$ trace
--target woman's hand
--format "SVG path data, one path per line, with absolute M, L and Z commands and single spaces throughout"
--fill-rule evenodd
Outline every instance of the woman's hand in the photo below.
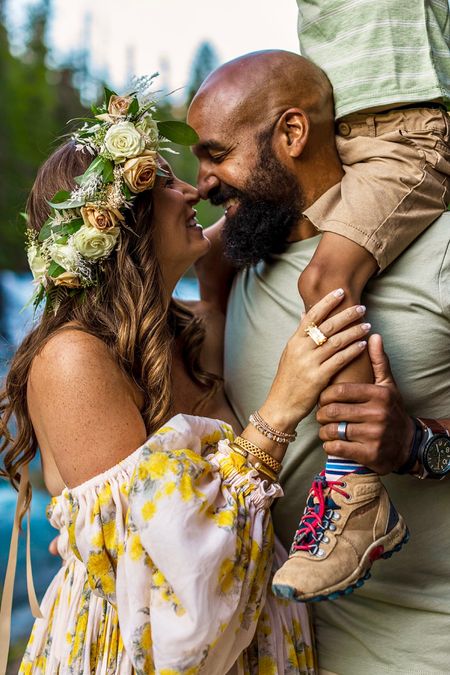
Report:
M 263 418 L 276 429 L 287 431 L 293 431 L 297 425 L 314 407 L 322 391 L 339 371 L 359 355 L 367 346 L 366 337 L 370 329 L 370 324 L 359 323 L 366 307 L 358 305 L 350 307 L 328 318 L 329 314 L 337 307 L 345 295 L 341 288 L 330 293 L 312 307 L 303 317 L 298 329 L 288 342 L 282 354 L 277 373 L 265 403 L 259 409 Z M 328 339 L 319 347 L 304 330 L 314 322 Z M 357 321 L 357 325 L 350 325 Z

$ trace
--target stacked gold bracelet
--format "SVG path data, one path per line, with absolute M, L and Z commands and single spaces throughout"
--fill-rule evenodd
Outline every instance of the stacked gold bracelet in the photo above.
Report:
M 253 467 L 265 474 L 274 481 L 277 479 L 282 467 L 281 463 L 277 461 L 274 457 L 264 451 L 257 446 L 241 436 L 237 436 L 231 444 L 231 447 L 239 454 L 247 458 L 249 454 L 255 457 L 258 461 L 252 463 Z
M 298 433 L 294 432 L 292 434 L 277 430 L 270 426 L 261 416 L 258 411 L 255 411 L 249 415 L 249 422 L 262 434 L 271 440 L 281 444 L 288 444 L 296 439 Z

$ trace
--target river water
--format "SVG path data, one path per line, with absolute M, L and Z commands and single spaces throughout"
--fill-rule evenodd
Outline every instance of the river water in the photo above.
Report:
M 33 325 L 33 307 L 23 308 L 31 296 L 33 289 L 31 277 L 27 274 L 18 274 L 7 271 L 0 271 L 0 310 L 0 382 L 5 375 L 8 360 L 16 347 Z M 48 544 L 55 535 L 55 531 L 46 520 L 45 510 L 50 498 L 46 490 L 34 489 L 31 513 L 31 530 L 33 574 L 37 596 L 41 599 L 50 581 L 58 569 L 61 561 L 48 552 Z M 21 534 L 14 598 L 11 633 L 13 642 L 29 633 L 33 620 L 27 601 L 25 569 L 25 537 Z M 0 585 L 3 584 L 9 552 L 9 544 L 16 501 L 16 492 L 3 479 L 0 483 Z M 179 282 L 174 296 L 183 299 L 198 299 L 198 285 L 196 279 L 186 276 Z M 32 472 L 34 479 L 40 475 L 39 458 L 32 463 Z

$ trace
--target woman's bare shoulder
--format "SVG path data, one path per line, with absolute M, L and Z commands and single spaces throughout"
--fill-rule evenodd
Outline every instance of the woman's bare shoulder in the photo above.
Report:
M 67 328 L 53 335 L 34 359 L 29 376 L 27 397 L 31 418 L 40 446 L 44 445 L 44 451 L 52 453 L 65 484 L 73 485 L 83 481 L 115 464 L 143 442 L 146 436 L 145 426 L 137 404 L 131 384 L 116 362 L 105 343 L 93 335 L 73 328 Z
M 55 378 L 59 379 L 63 376 L 72 375 L 76 377 L 93 368 L 97 370 L 109 370 L 109 366 L 113 363 L 113 370 L 119 369 L 111 355 L 107 346 L 102 340 L 93 335 L 74 327 L 68 326 L 58 331 L 48 339 L 33 360 L 30 378 L 40 383 L 42 379 Z

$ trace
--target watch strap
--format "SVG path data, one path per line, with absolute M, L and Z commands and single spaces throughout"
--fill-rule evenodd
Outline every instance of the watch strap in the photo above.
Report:
M 435 436 L 443 436 L 450 437 L 450 434 L 447 429 L 436 420 L 431 418 L 417 418 L 417 420 L 423 428 L 422 440 L 418 449 L 418 458 L 420 466 L 420 470 L 414 474 L 416 478 L 423 479 L 443 480 L 447 474 L 435 474 L 430 468 L 427 463 L 425 456 L 429 444 Z
M 450 436 L 449 431 L 436 419 L 420 417 L 419 420 L 423 425 L 427 427 L 431 430 L 433 434 L 444 434 Z
M 422 440 L 424 431 L 422 425 L 417 418 L 413 417 L 411 419 L 413 420 L 415 428 L 413 437 L 410 448 L 410 453 L 408 459 L 400 468 L 393 472 L 400 475 L 409 474 L 416 464 L 418 459 L 419 450 Z

